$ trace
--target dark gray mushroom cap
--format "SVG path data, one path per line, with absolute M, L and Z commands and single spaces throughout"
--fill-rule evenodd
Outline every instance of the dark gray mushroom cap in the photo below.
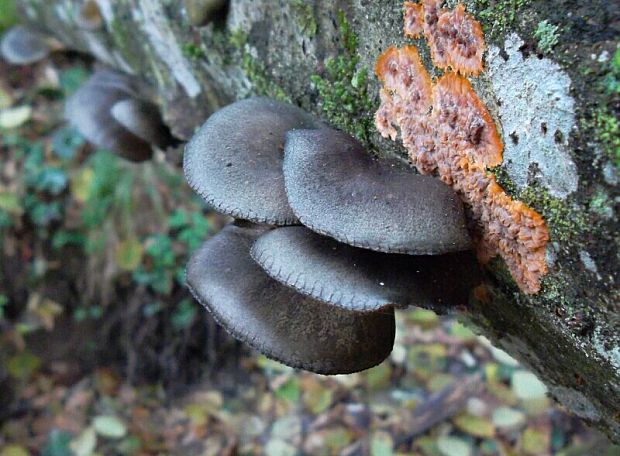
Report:
M 187 269 L 187 282 L 196 299 L 206 306 L 220 324 L 235 337 L 247 343 L 267 356 L 291 366 L 325 374 L 351 373 L 369 368 L 379 363 L 389 355 L 393 346 L 395 327 L 393 309 L 386 309 L 379 312 L 360 314 L 324 304 L 304 296 L 272 279 L 250 258 L 249 251 L 251 244 L 264 229 L 228 225 L 218 234 L 209 240 L 192 256 Z
M 184 158 L 184 172 L 189 185 L 211 205 L 218 210 L 231 216 L 256 222 L 283 225 L 291 224 L 297 221 L 287 202 L 282 167 L 285 132 L 295 128 L 312 128 L 321 124 L 318 120 L 293 105 L 258 97 L 236 102 L 218 111 L 210 117 L 194 136 L 186 147 Z
M 354 246 L 385 252 L 416 254 L 435 254 L 470 249 L 471 241 L 466 228 L 462 205 L 458 197 L 449 187 L 433 177 L 414 174 L 407 166 L 394 160 L 376 159 L 368 154 L 359 143 L 345 133 L 323 127 L 319 130 L 297 130 L 288 132 L 285 149 L 284 170 L 286 189 L 290 205 L 301 222 L 313 230 Z
M 163 123 L 157 106 L 143 100 L 131 98 L 119 101 L 112 106 L 111 111 L 111 116 L 133 134 L 147 142 L 163 149 L 172 143 L 173 139 L 167 127 Z
M 86 139 L 99 147 L 111 150 L 126 159 L 137 162 L 149 159 L 152 155 L 151 142 L 163 148 L 170 139 L 169 131 L 162 121 L 154 105 L 133 98 L 139 96 L 131 78 L 110 70 L 97 70 L 67 101 L 65 108 L 65 117 Z
M 313 232 L 303 226 L 277 228 L 260 236 L 251 248 L 251 255 L 272 277 L 308 296 L 344 308 L 357 311 L 374 311 L 388 306 L 405 307 L 412 305 L 427 308 L 442 314 L 453 307 L 467 304 L 470 290 L 480 282 L 480 269 L 472 252 L 460 252 L 441 255 L 421 256 L 382 253 L 350 246 Z
M 3 36 L 0 44 L 0 48 L 2 56 L 8 63 L 15 65 L 26 65 L 31 64 L 43 59 L 48 56 L 50 52 L 50 48 L 45 35 L 38 31 L 21 25 L 17 25 L 9 29 Z

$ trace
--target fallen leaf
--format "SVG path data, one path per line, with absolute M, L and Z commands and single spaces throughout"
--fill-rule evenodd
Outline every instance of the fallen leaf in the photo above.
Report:
M 0 110 L 0 128 L 11 129 L 19 127 L 25 123 L 31 118 L 32 114 L 32 107 L 25 105 L 21 106 Z
M 111 415 L 101 415 L 95 417 L 92 422 L 95 432 L 105 438 L 116 439 L 121 438 L 125 436 L 127 432 L 126 426 L 118 417 Z

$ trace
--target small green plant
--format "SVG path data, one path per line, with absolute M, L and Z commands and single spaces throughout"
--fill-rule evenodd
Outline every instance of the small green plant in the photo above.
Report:
M 544 53 L 548 53 L 558 44 L 559 40 L 559 35 L 560 27 L 556 25 L 551 24 L 546 20 L 542 20 L 538 25 L 534 35 L 538 42 L 538 48 Z
M 326 118 L 334 125 L 346 131 L 364 143 L 369 143 L 369 134 L 374 128 L 372 119 L 373 103 L 368 92 L 368 72 L 367 68 L 359 66 L 359 55 L 357 54 L 358 40 L 357 36 L 351 29 L 344 12 L 340 11 L 338 15 L 338 21 L 344 48 L 344 52 L 334 57 L 327 58 L 325 62 L 325 72 L 321 75 L 312 75 L 311 79 L 319 95 L 319 105 Z

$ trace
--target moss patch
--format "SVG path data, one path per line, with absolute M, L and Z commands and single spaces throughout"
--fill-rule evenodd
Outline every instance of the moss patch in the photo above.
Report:
M 468 8 L 482 24 L 486 36 L 496 38 L 506 33 L 514 24 L 518 16 L 518 12 L 525 6 L 529 4 L 532 0 L 468 0 L 466 3 Z
M 291 101 L 289 95 L 269 76 L 265 65 L 253 56 L 247 43 L 248 37 L 247 31 L 239 30 L 235 30 L 230 35 L 228 40 L 232 47 L 241 53 L 241 58 L 240 65 L 243 71 L 252 84 L 254 92 L 259 95 L 268 97 L 283 101 Z
M 558 44 L 559 40 L 559 26 L 551 24 L 546 20 L 542 20 L 544 21 L 539 22 L 537 28 L 534 33 L 534 37 L 538 43 L 538 48 L 544 53 L 550 53 L 554 46 Z
M 303 34 L 309 38 L 313 38 L 316 34 L 318 29 L 318 25 L 314 13 L 312 4 L 307 2 L 306 0 L 291 0 L 291 8 L 294 14 L 296 22 Z
M 340 11 L 338 15 L 338 21 L 343 47 L 343 52 L 335 57 L 329 57 L 325 62 L 325 69 L 323 73 L 312 75 L 311 79 L 318 93 L 319 99 L 319 106 L 323 114 L 330 123 L 352 135 L 366 145 L 370 145 L 370 132 L 374 130 L 373 115 L 374 104 L 368 90 L 368 68 L 359 65 L 360 59 L 357 52 L 358 44 L 358 37 L 352 30 L 344 13 Z

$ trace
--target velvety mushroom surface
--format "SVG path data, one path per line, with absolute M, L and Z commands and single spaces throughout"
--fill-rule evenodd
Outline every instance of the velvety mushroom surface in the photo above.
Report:
M 140 162 L 152 157 L 151 142 L 161 147 L 165 147 L 170 140 L 169 131 L 163 123 L 155 106 L 134 99 L 137 95 L 131 79 L 127 76 L 110 70 L 99 70 L 66 101 L 65 117 L 86 139 L 99 147 L 110 150 L 131 161 Z
M 472 252 L 461 252 L 431 256 L 416 256 L 384 253 L 353 247 L 313 232 L 303 226 L 277 228 L 258 237 L 251 250 L 252 257 L 263 267 L 266 272 L 280 282 L 316 299 L 344 308 L 356 311 L 372 311 L 389 306 L 404 307 L 412 305 L 431 309 L 439 313 L 444 313 L 451 308 L 467 304 L 470 290 L 480 282 L 480 270 Z
M 2 57 L 9 63 L 15 65 L 26 65 L 34 63 L 46 57 L 50 52 L 50 48 L 46 40 L 46 36 L 40 32 L 24 26 L 18 25 L 9 29 L 4 35 L 0 43 L 0 49 Z
M 184 158 L 184 170 L 186 178 L 192 188 L 217 210 L 231 216 L 256 222 L 283 225 L 294 224 L 297 220 L 287 201 L 282 170 L 285 134 L 289 130 L 299 128 L 313 128 L 321 125 L 319 121 L 293 105 L 258 97 L 244 100 L 231 104 L 212 115 L 193 137 L 186 147 Z
M 457 195 L 446 185 L 433 177 L 414 174 L 405 164 L 392 160 L 379 160 L 369 155 L 357 141 L 345 133 L 327 128 L 316 130 L 295 130 L 288 133 L 285 148 L 284 171 L 286 190 L 291 207 L 301 222 L 316 232 L 327 235 L 347 244 L 383 252 L 417 254 L 437 254 L 470 249 L 471 241 L 466 228 L 462 205 Z
M 379 363 L 388 356 L 392 349 L 395 331 L 393 309 L 385 309 L 379 312 L 359 313 L 337 308 L 306 297 L 272 279 L 251 258 L 249 252 L 251 244 L 261 233 L 265 232 L 265 228 L 240 227 L 231 224 L 205 243 L 192 257 L 187 267 L 187 282 L 196 299 L 206 306 L 220 324 L 235 337 L 257 349 L 269 357 L 291 366 L 325 374 L 351 373 L 369 368 Z

